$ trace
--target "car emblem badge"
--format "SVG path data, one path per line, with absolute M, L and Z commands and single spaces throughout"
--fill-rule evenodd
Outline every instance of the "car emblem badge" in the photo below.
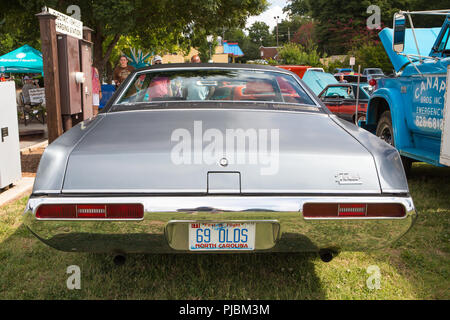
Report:
M 341 185 L 357 185 L 362 184 L 361 177 L 360 179 L 359 174 L 341 173 L 339 173 L 335 175 L 336 182 Z
M 225 158 L 221 158 L 223 159 L 220 159 L 219 163 L 222 167 L 226 167 L 228 164 L 228 160 Z

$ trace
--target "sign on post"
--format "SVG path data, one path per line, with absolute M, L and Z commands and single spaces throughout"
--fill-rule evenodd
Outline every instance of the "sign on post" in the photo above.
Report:
M 30 89 L 29 92 L 30 100 L 31 104 L 40 104 L 45 105 L 45 88 L 38 88 L 34 89 Z
M 350 66 L 354 66 L 355 64 L 355 57 L 350 57 L 350 58 L 349 62 Z
M 79 39 L 83 39 L 83 23 L 80 21 L 64 14 L 53 9 L 47 7 L 47 12 L 58 17 L 55 22 L 56 28 L 56 32 L 72 36 Z

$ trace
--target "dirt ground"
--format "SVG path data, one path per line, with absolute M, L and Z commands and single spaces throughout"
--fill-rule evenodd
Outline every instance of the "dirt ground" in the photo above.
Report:
M 30 151 L 25 151 L 21 152 L 21 156 L 22 176 L 25 177 L 34 177 L 36 174 L 40 159 L 45 149 L 44 147 L 40 147 L 42 148 L 37 148 Z

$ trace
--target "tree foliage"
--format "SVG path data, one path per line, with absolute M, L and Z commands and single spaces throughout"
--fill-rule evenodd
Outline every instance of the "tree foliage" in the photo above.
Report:
M 289 0 L 288 4 L 284 9 L 292 15 L 306 15 L 311 17 L 316 22 L 315 29 L 315 37 L 318 41 L 319 49 L 330 54 L 343 54 L 357 46 L 377 38 L 378 30 L 368 30 L 366 26 L 366 21 L 372 13 L 367 13 L 367 8 L 371 5 L 376 5 L 380 7 L 381 19 L 382 26 L 392 27 L 392 22 L 393 14 L 401 10 L 407 10 L 412 11 L 417 10 L 446 9 L 448 6 L 448 0 L 434 0 L 431 9 L 429 0 L 348 0 L 344 1 L 338 0 Z M 429 27 L 442 25 L 443 17 L 429 16 L 415 16 L 413 20 L 416 27 Z M 355 44 L 355 38 L 359 43 Z
M 214 34 L 214 30 L 224 27 L 244 27 L 246 19 L 251 15 L 259 15 L 267 6 L 266 0 L 125 0 L 105 0 L 101 1 L 83 0 L 16 0 L 11 6 L 11 1 L 1 0 L 2 7 L 12 7 L 7 13 L 9 23 L 2 24 L 2 32 L 11 35 L 16 42 L 32 44 L 39 41 L 39 24 L 35 14 L 41 11 L 41 7 L 45 5 L 64 13 L 69 5 L 78 5 L 81 10 L 81 19 L 85 25 L 94 30 L 93 38 L 94 46 L 94 63 L 101 72 L 105 67 L 113 51 L 121 37 L 133 37 L 143 50 L 159 51 L 176 46 L 186 49 L 198 38 L 197 33 Z M 3 46 L 16 45 L 5 40 Z
M 264 22 L 256 21 L 248 29 L 248 35 L 251 41 L 254 43 L 258 44 L 260 46 L 270 46 L 274 45 L 274 38 L 269 29 L 269 26 L 265 23 Z
M 281 63 L 289 65 L 306 65 L 314 67 L 321 67 L 322 65 L 320 59 L 322 58 L 318 52 L 316 46 L 311 43 L 306 48 L 301 45 L 293 43 L 290 43 L 283 46 L 283 48 L 279 50 L 279 55 Z
M 363 44 L 360 48 L 353 52 L 354 57 L 355 56 L 357 63 L 361 65 L 361 71 L 365 68 L 377 67 L 382 69 L 387 75 L 393 72 L 393 66 L 388 57 L 381 43 L 379 42 L 377 43 L 371 43 Z

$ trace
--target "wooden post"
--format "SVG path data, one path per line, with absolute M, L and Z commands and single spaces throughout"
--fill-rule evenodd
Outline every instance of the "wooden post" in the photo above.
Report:
M 88 28 L 90 27 L 83 26 L 83 39 L 89 42 L 92 42 L 92 35 L 93 29 Z
M 48 137 L 49 143 L 50 143 L 57 139 L 63 133 L 61 112 L 60 89 L 57 48 L 56 33 L 56 29 L 55 24 L 56 16 L 45 12 L 35 15 L 39 18 L 43 64 L 45 91 L 47 117 Z

